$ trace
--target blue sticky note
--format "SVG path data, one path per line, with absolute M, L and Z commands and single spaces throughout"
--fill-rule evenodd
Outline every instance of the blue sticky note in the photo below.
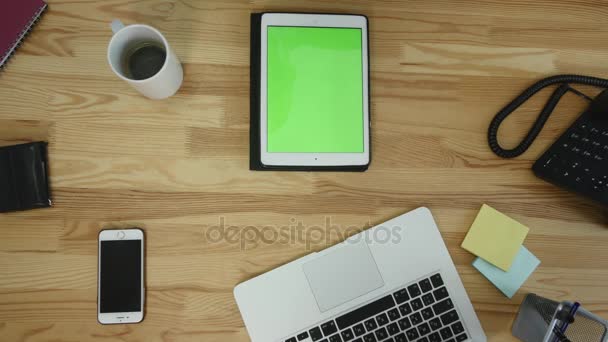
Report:
M 499 268 L 480 258 L 475 259 L 472 265 L 480 272 L 502 292 L 509 298 L 512 298 L 517 291 L 537 267 L 540 263 L 540 260 L 533 255 L 530 251 L 523 246 L 521 246 L 519 251 L 514 260 L 512 265 L 508 271 L 504 271 Z

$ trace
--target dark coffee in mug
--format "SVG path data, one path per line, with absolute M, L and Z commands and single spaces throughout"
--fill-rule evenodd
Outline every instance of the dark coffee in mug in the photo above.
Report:
M 166 59 L 166 51 L 162 43 L 153 41 L 139 41 L 133 43 L 125 48 L 124 53 L 121 59 L 122 71 L 125 77 L 135 80 L 142 80 L 147 79 L 157 74 L 162 68 Z

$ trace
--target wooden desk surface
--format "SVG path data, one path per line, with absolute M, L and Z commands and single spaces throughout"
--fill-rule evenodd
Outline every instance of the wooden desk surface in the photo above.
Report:
M 244 341 L 249 340 L 231 292 L 236 284 L 327 245 L 316 237 L 286 244 L 246 236 L 238 242 L 218 241 L 207 231 L 221 222 L 245 231 L 267 226 L 284 227 L 300 222 L 307 226 L 331 224 L 343 229 L 375 224 L 423 205 L 432 210 L 490 341 L 511 341 L 510 327 L 523 296 L 530 291 L 556 300 L 575 299 L 606 318 L 608 314 L 608 231 L 603 210 L 532 176 L 530 165 L 587 105 L 576 95 L 567 95 L 532 148 L 516 160 L 501 160 L 492 154 L 486 144 L 486 127 L 497 110 L 533 81 L 556 73 L 576 73 L 607 77 L 608 44 L 607 9 L 603 1 L 354 1 L 145 1 L 49 0 L 51 8 L 0 76 L 0 141 L 3 145 L 48 139 L 54 208 L 0 215 L 0 341 Z M 265 173 L 248 171 L 249 67 L 249 13 L 266 10 L 366 13 L 370 18 L 373 162 L 366 173 Z M 133 226 L 145 228 L 147 240 L 147 308 L 143 324 L 104 327 L 96 322 L 97 234 L 103 228 Z M 153 25 L 165 33 L 184 65 L 185 82 L 178 95 L 164 101 L 148 101 L 114 76 L 106 63 L 106 47 L 111 35 L 108 23 L 114 18 Z M 474 257 L 459 247 L 482 202 L 491 205 L 532 228 L 524 244 L 543 262 L 512 300 L 507 299 L 470 265 Z M 501 130 L 502 142 L 513 145 L 523 136 L 549 93 L 545 92 L 512 117 Z M 340 239 L 333 233 L 329 246 Z M 582 87 L 590 95 L 598 90 Z

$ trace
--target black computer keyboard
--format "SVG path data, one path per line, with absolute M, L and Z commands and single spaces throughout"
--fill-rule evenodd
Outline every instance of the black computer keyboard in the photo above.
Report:
M 324 342 L 405 342 L 415 341 L 422 342 L 438 342 L 442 341 L 455 342 L 465 341 L 469 338 L 446 288 L 440 274 L 437 273 L 429 277 L 413 283 L 370 303 L 355 309 L 336 318 L 307 329 L 285 340 L 285 342 L 297 342 L 305 340 Z
M 581 115 L 576 121 L 533 165 L 533 171 L 539 177 L 558 186 L 587 197 L 604 205 L 608 205 L 608 91 L 597 96 L 586 112 Z

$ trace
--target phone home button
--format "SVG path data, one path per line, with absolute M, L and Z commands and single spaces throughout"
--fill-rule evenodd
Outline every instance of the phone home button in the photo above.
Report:
M 118 231 L 116 235 L 118 239 L 124 239 L 125 237 L 125 233 L 121 231 Z

